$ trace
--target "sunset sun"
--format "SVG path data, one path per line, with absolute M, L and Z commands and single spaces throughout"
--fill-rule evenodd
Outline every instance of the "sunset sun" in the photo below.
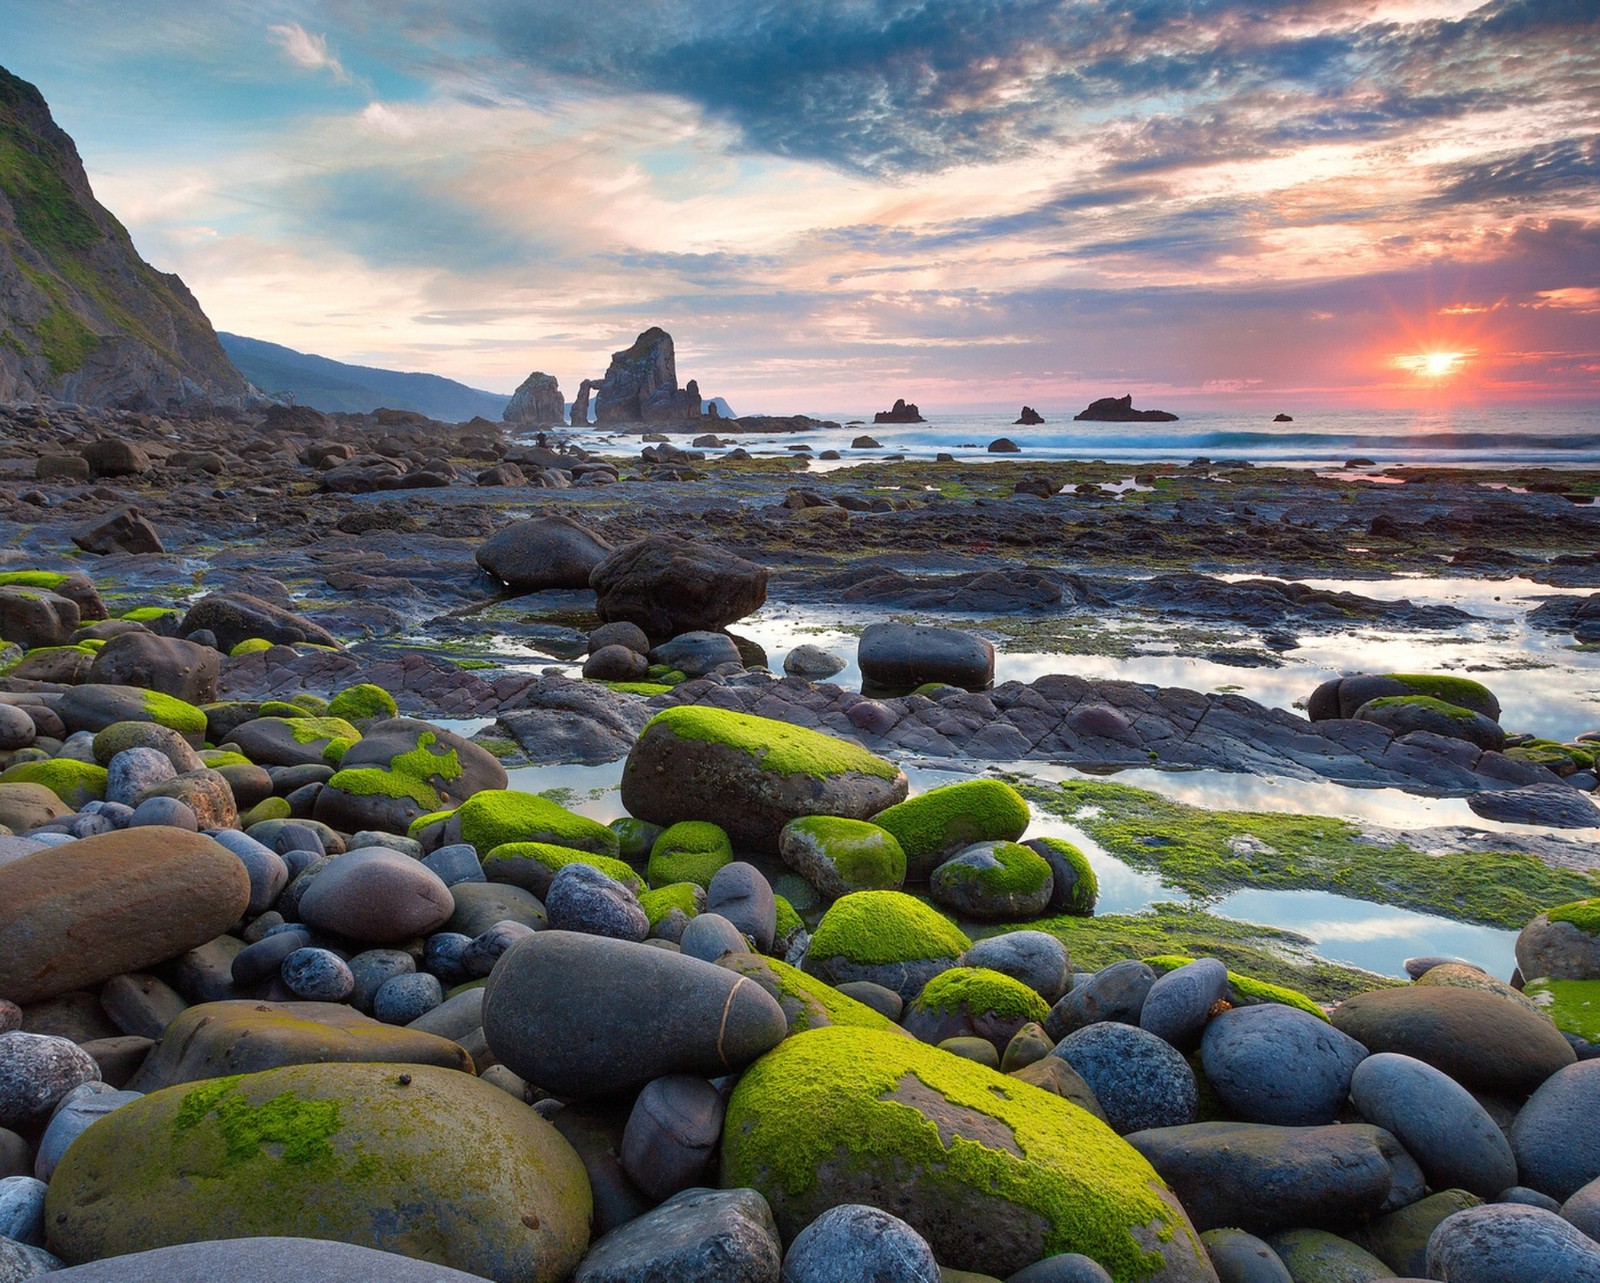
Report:
M 1433 382 L 1443 382 L 1464 371 L 1471 352 L 1434 349 L 1418 353 L 1399 355 L 1394 358 L 1394 365 L 1415 375 L 1419 378 Z

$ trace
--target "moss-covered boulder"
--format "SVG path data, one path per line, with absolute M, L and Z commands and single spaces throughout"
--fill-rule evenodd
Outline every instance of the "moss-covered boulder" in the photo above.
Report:
M 343 689 L 335 694 L 328 704 L 327 715 L 353 722 L 363 722 L 392 718 L 398 715 L 398 705 L 393 696 L 385 689 L 372 683 L 360 683 Z
M 422 1065 L 316 1064 L 175 1086 L 141 1098 L 104 1117 L 75 1142 L 54 1173 L 46 1204 L 50 1249 L 70 1265 L 179 1243 L 253 1235 L 293 1235 L 333 1239 L 408 1255 L 508 1283 L 554 1283 L 567 1277 L 587 1247 L 592 1200 L 583 1164 L 566 1140 L 524 1103 L 468 1074 Z
M 294 1064 L 368 1062 L 424 1064 L 473 1073 L 472 1058 L 455 1042 L 427 1033 L 382 1023 L 342 1003 L 224 1000 L 190 1006 L 170 1023 L 127 1086 L 148 1093 L 186 1082 L 268 1070 Z
M 360 730 L 340 717 L 268 716 L 250 720 L 233 728 L 228 738 L 251 762 L 264 766 L 338 765 L 351 746 L 362 738 Z
M 1013 841 L 981 842 L 965 848 L 940 864 L 930 876 L 930 895 L 937 904 L 963 917 L 989 921 L 1020 921 L 1040 915 L 1051 899 L 1054 878 L 1049 862 L 1029 848 Z
M 605 825 L 570 811 L 538 794 L 506 789 L 502 786 L 480 791 L 468 797 L 454 813 L 444 818 L 440 843 L 467 842 L 483 856 L 505 844 L 533 842 L 573 849 L 616 858 L 619 850 L 617 835 Z
M 1427 695 L 1396 695 L 1375 698 L 1360 706 L 1354 713 L 1354 720 L 1373 722 L 1396 735 L 1424 732 L 1449 738 L 1465 740 L 1484 750 L 1499 751 L 1505 747 L 1506 734 L 1495 720 L 1473 711 Z
M 73 810 L 79 810 L 91 800 L 104 800 L 107 782 L 106 767 L 69 758 L 59 757 L 46 761 L 21 762 L 0 771 L 0 784 L 27 783 L 38 784 L 48 788 Z
M 943 786 L 918 795 L 873 815 L 872 821 L 895 836 L 907 856 L 907 882 L 925 882 L 937 866 L 963 848 L 982 842 L 1016 841 L 1026 829 L 1031 817 L 1027 803 L 1014 788 L 1000 780 L 980 779 Z
M 1575 980 L 1600 979 L 1600 897 L 1560 905 L 1539 914 L 1522 930 L 1516 943 L 1516 955 L 1519 968 L 1524 976 Z
M 1497 722 L 1501 712 L 1498 700 L 1487 687 L 1471 679 L 1444 674 L 1390 673 L 1375 675 L 1357 675 L 1331 679 L 1318 687 L 1307 701 L 1307 716 L 1313 721 L 1354 717 L 1362 705 L 1379 698 L 1418 696 L 1427 697 L 1483 716 Z
M 689 881 L 707 889 L 716 872 L 733 861 L 732 845 L 726 830 L 708 821 L 679 821 L 665 828 L 652 845 L 647 868 L 647 880 L 653 888 Z
M 499 761 L 482 747 L 454 733 L 418 719 L 394 718 L 370 724 L 365 734 L 342 755 L 339 771 L 324 785 L 315 803 L 314 818 L 346 833 L 369 829 L 404 834 L 417 816 L 446 807 L 458 806 L 480 791 L 504 789 L 508 778 Z
M 730 1100 L 722 1147 L 723 1186 L 755 1188 L 767 1198 L 786 1241 L 828 1208 L 844 1203 L 867 1202 L 904 1219 L 929 1241 L 942 1265 L 1004 1276 L 1053 1254 L 1078 1251 L 1098 1261 L 1120 1283 L 1141 1279 L 1158 1283 L 1216 1279 L 1186 1215 L 1149 1165 L 1102 1122 L 1049 1092 L 917 1042 L 870 1029 L 835 1026 L 791 1037 L 746 1072 Z
M 87 645 L 65 645 L 36 647 L 15 658 L 0 664 L 0 676 L 20 681 L 45 682 L 62 685 L 76 685 L 87 680 L 97 652 Z
M 76 686 L 63 693 L 54 708 L 69 733 L 83 730 L 97 732 L 117 722 L 128 721 L 154 722 L 177 730 L 195 749 L 203 746 L 207 725 L 206 714 L 194 705 L 162 693 L 129 686 L 95 684 Z
M 802 815 L 829 815 L 863 820 L 906 797 L 906 775 L 891 763 L 850 742 L 769 718 L 702 706 L 681 706 L 663 711 L 648 723 L 624 765 L 620 796 L 630 815 L 665 826 L 684 820 L 716 820 L 740 849 L 775 850 L 784 824 Z
M 704 910 L 706 902 L 706 889 L 698 884 L 684 882 L 641 891 L 639 901 L 646 914 L 653 935 L 676 941 L 689 920 Z
M 637 894 L 644 886 L 636 872 L 622 860 L 579 849 L 540 842 L 509 842 L 495 847 L 482 858 L 482 869 L 487 880 L 520 887 L 541 898 L 545 897 L 557 872 L 569 864 L 581 863 L 600 870 Z
M 44 589 L 76 603 L 83 622 L 106 620 L 107 611 L 91 578 L 82 572 L 66 572 L 24 569 L 0 572 L 0 586 Z
M 906 856 L 897 839 L 886 830 L 871 822 L 827 816 L 802 816 L 785 824 L 779 835 L 779 853 L 784 862 L 802 876 L 824 897 L 832 899 L 861 890 L 898 890 L 905 880 Z
M 13 642 L 25 649 L 64 645 L 79 626 L 81 615 L 76 603 L 47 589 L 20 584 L 0 584 L 0 638 Z
M 776 1000 L 784 1012 L 791 1035 L 833 1025 L 861 1027 L 900 1033 L 900 1028 L 878 1012 L 818 979 L 778 959 L 750 953 L 729 953 L 718 959 L 716 964 L 753 980 Z
M 1063 839 L 1051 837 L 1038 837 L 1023 843 L 1049 863 L 1052 874 L 1052 892 L 1044 911 L 1075 916 L 1091 916 L 1094 912 L 1098 896 L 1098 879 L 1086 856 L 1077 846 Z
M 949 969 L 932 978 L 906 1007 L 901 1023 L 905 1031 L 934 1046 L 952 1037 L 980 1037 L 990 1042 L 1001 1055 L 1023 1025 L 1043 1022 L 1050 1012 L 1049 1004 L 1034 990 L 1021 981 L 1000 972 L 979 967 L 960 967 Z
M 934 976 L 953 967 L 972 943 L 968 937 L 936 910 L 912 896 L 896 891 L 863 891 L 841 897 L 825 912 L 814 933 L 804 961 L 804 970 L 834 985 L 865 979 L 895 990 L 908 1002 Z

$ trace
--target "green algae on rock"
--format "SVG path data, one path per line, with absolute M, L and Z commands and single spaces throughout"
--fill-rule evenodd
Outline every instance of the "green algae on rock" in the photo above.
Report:
M 647 879 L 651 886 L 660 887 L 689 881 L 707 889 L 716 872 L 733 860 L 732 846 L 727 833 L 719 826 L 708 821 L 680 821 L 663 830 L 652 845 L 647 868 Z
M 835 1026 L 791 1037 L 745 1072 L 730 1101 L 722 1144 L 723 1187 L 754 1187 L 766 1197 L 786 1241 L 831 1205 L 864 1201 L 903 1218 L 928 1239 L 942 1265 L 1007 1275 L 1052 1254 L 1079 1251 L 1098 1261 L 1120 1283 L 1214 1280 L 1191 1224 L 1150 1165 L 1102 1122 L 1049 1092 L 906 1038 L 871 1029 Z
M 1048 907 L 1056 911 L 1081 916 L 1093 915 L 1098 898 L 1098 877 L 1084 853 L 1075 845 L 1063 839 L 1052 837 L 1031 838 L 1024 844 L 1042 856 L 1050 864 L 1053 875 L 1052 893 Z
M 548 1123 L 508 1094 L 466 1073 L 431 1066 L 356 1064 L 300 1065 L 167 1088 L 130 1103 L 81 1136 L 58 1167 L 46 1199 L 50 1249 L 71 1265 L 188 1241 L 253 1235 L 323 1237 L 391 1251 L 507 1282 L 554 1283 L 567 1277 L 587 1246 L 592 1202 L 588 1180 L 577 1154 Z
M 547 893 L 556 873 L 568 864 L 581 863 L 597 869 L 637 893 L 643 885 L 639 875 L 622 860 L 574 848 L 539 842 L 511 842 L 495 847 L 482 857 L 483 872 L 488 881 L 504 883 L 520 887 L 542 898 Z
M 778 959 L 750 953 L 728 953 L 715 964 L 750 978 L 777 1000 L 788 1022 L 790 1035 L 833 1025 L 862 1027 L 903 1035 L 899 1027 L 878 1012 L 813 976 Z
M 1013 921 L 1031 918 L 1042 912 L 1049 903 L 1053 889 L 1053 873 L 1048 861 L 1028 847 L 1011 841 L 980 842 L 958 852 L 934 869 L 929 879 L 931 896 L 938 905 L 972 919 Z
M 675 910 L 682 913 L 686 919 L 692 918 L 704 909 L 705 899 L 705 888 L 696 883 L 682 882 L 644 890 L 638 894 L 639 902 L 645 913 L 652 929 L 668 914 Z
M 1600 897 L 1590 897 L 1584 899 L 1562 904 L 1550 909 L 1546 915 L 1549 921 L 1568 923 L 1591 936 L 1600 935 Z
M 343 689 L 334 695 L 327 707 L 327 715 L 354 721 L 363 721 L 372 719 L 391 718 L 397 715 L 398 707 L 394 697 L 383 688 L 371 683 L 360 683 Z
M 851 742 L 777 720 L 710 707 L 684 705 L 662 711 L 648 722 L 625 762 L 620 789 L 623 806 L 634 817 L 665 826 L 684 820 L 716 820 L 740 849 L 774 850 L 784 823 L 803 815 L 828 815 L 864 819 L 905 797 L 907 778 L 896 766 Z
M 785 863 L 806 878 L 823 896 L 832 899 L 860 890 L 898 890 L 905 880 L 906 856 L 895 836 L 872 822 L 828 816 L 802 816 L 788 822 L 779 834 L 779 852 Z
M 569 811 L 540 794 L 504 789 L 489 789 L 473 794 L 445 821 L 447 840 L 469 842 L 483 855 L 510 842 L 534 842 L 571 848 L 615 858 L 619 848 L 617 835 L 604 824 Z
M 1571 979 L 1563 980 L 1541 977 L 1527 981 L 1523 994 L 1547 1014 L 1561 1032 L 1581 1038 L 1588 1043 L 1600 1043 L 1600 979 Z
M 855 980 L 871 980 L 893 989 L 909 1002 L 931 977 L 954 966 L 972 941 L 937 910 L 908 894 L 894 891 L 862 891 L 841 897 L 825 912 L 812 937 L 803 965 L 807 972 L 835 985 Z
M 937 1012 L 963 1010 L 992 1013 L 1024 1022 L 1042 1022 L 1048 1014 L 1049 1006 L 1039 994 L 1022 982 L 1002 973 L 985 968 L 956 967 L 931 979 L 916 999 L 915 1004 Z
M 69 758 L 58 757 L 45 761 L 20 762 L 0 772 L 0 783 L 35 783 L 50 789 L 65 803 L 76 810 L 91 800 L 104 800 L 108 774 L 106 767 Z
M 1176 802 L 1149 791 L 1111 783 L 1075 780 L 1045 787 L 1026 784 L 1022 789 L 1031 802 L 1074 822 L 1112 854 L 1136 867 L 1157 870 L 1165 880 L 1203 901 L 1243 887 L 1328 890 L 1357 899 L 1425 911 L 1461 920 L 1518 929 L 1545 906 L 1592 893 L 1600 884 L 1595 874 L 1551 868 L 1532 856 L 1517 853 L 1473 852 L 1432 855 L 1399 842 L 1387 844 L 1370 840 L 1357 825 L 1343 819 L 1263 812 L 1210 811 Z
M 889 831 L 899 842 L 907 858 L 907 881 L 925 881 L 943 859 L 968 846 L 984 841 L 1014 841 L 1021 837 L 1031 819 L 1026 799 L 1014 788 L 1001 780 L 979 779 L 941 786 L 885 809 L 872 817 L 872 822 Z

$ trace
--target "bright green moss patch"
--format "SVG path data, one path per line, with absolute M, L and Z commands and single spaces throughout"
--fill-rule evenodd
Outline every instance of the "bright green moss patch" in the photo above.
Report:
M 852 743 L 780 721 L 727 710 L 698 706 L 681 706 L 658 713 L 646 726 L 644 734 L 659 726 L 682 739 L 719 743 L 749 753 L 763 769 L 782 774 L 798 774 L 823 779 L 850 772 L 893 780 L 899 776 L 898 767 Z
M 695 883 L 683 882 L 645 890 L 639 894 L 639 902 L 645 913 L 652 929 L 669 913 L 675 909 L 691 919 L 702 911 L 705 900 L 705 889 Z
M 784 1010 L 792 1035 L 831 1025 L 867 1028 L 899 1034 L 899 1027 L 871 1008 L 843 994 L 827 983 L 775 958 L 746 954 L 726 956 L 720 964 L 753 979 L 777 999 Z
M 66 804 L 78 810 L 87 801 L 104 799 L 108 774 L 107 769 L 97 764 L 57 757 L 49 760 L 17 763 L 0 772 L 0 783 L 35 783 L 50 789 Z
M 1024 833 L 1031 819 L 1027 802 L 1013 786 L 999 780 L 977 779 L 935 788 L 877 813 L 871 821 L 894 835 L 907 856 L 907 880 L 924 881 L 941 859 L 969 845 L 987 841 L 1014 841 Z
M 512 861 L 529 861 L 539 864 L 553 874 L 569 864 L 580 863 L 597 869 L 636 892 L 641 889 L 642 884 L 637 873 L 622 860 L 578 849 L 537 842 L 511 842 L 495 847 L 482 857 L 483 868 L 491 881 L 504 880 L 494 876 L 496 866 Z
M 207 728 L 206 716 L 201 709 L 180 699 L 160 692 L 147 690 L 143 692 L 143 704 L 146 712 L 152 720 L 188 736 L 203 736 Z
M 935 1012 L 991 1013 L 1002 1018 L 1041 1022 L 1048 1016 L 1050 1007 L 1038 993 L 1026 984 L 1000 972 L 984 968 L 957 967 L 943 972 L 929 980 L 915 1000 L 916 1005 Z
M 1050 867 L 1043 857 L 1020 843 L 1006 841 L 991 843 L 987 848 L 995 861 L 994 865 L 985 867 L 974 864 L 951 862 L 942 865 L 936 871 L 935 884 L 946 883 L 958 886 L 972 886 L 988 896 L 1024 896 L 1033 894 L 1053 878 Z
M 663 830 L 660 826 L 629 816 L 622 816 L 610 821 L 608 827 L 618 836 L 618 857 L 631 861 L 643 861 L 647 859 L 654 842 Z
M 720 826 L 707 821 L 683 821 L 665 828 L 652 846 L 647 867 L 647 879 L 652 886 L 664 886 L 681 882 L 691 882 L 706 888 L 717 871 L 733 860 L 730 838 Z
M 347 721 L 335 716 L 296 716 L 285 719 L 295 742 L 299 744 L 307 744 L 322 740 L 343 740 L 348 744 L 359 740 L 362 734 Z
M 371 683 L 362 683 L 344 689 L 336 694 L 328 704 L 327 712 L 329 716 L 355 721 L 396 717 L 399 708 L 392 695 L 381 687 Z
M 1203 901 L 1246 887 L 1325 890 L 1358 899 L 1518 930 L 1547 905 L 1595 894 L 1600 882 L 1593 874 L 1550 868 L 1532 856 L 1515 853 L 1427 854 L 1403 844 L 1379 844 L 1366 839 L 1359 827 L 1345 820 L 1292 814 L 1210 811 L 1184 805 L 1148 791 L 1097 781 L 1069 781 L 1057 786 L 1024 786 L 1024 792 L 1035 804 L 1073 821 L 1112 854 L 1134 867 L 1155 870 L 1167 881 Z
M 420 833 L 434 824 L 447 820 L 455 814 L 455 808 L 432 811 L 419 816 L 409 824 L 406 836 L 417 838 Z
M 652 682 L 602 681 L 600 684 L 620 693 L 630 694 L 648 698 L 669 692 L 673 687 L 664 684 Z
M 1475 714 L 1473 710 L 1428 695 L 1395 695 L 1377 697 L 1362 705 L 1362 710 L 1380 710 L 1392 708 L 1416 708 L 1454 719 L 1469 719 Z
M 440 787 L 432 782 L 434 778 L 447 782 L 460 778 L 462 772 L 457 751 L 452 748 L 442 755 L 429 752 L 438 737 L 430 731 L 419 734 L 417 747 L 392 757 L 389 770 L 373 767 L 353 768 L 336 772 L 328 782 L 328 786 L 356 796 L 382 796 L 397 800 L 409 800 L 423 808 L 435 808 L 445 796 Z
M 1240 1006 L 1273 1003 L 1294 1007 L 1325 1020 L 1329 1018 L 1319 1005 L 1304 994 L 1290 987 L 1272 984 L 1228 971 L 1227 976 L 1231 993 L 1230 1000 L 1234 1006 Z M 1163 974 L 1189 964 L 1197 959 L 1184 955 L 1154 955 L 1141 960 L 1158 972 Z
M 1588 770 L 1594 768 L 1596 757 L 1595 747 L 1591 744 L 1569 744 L 1543 739 L 1535 739 L 1506 749 L 1505 755 L 1515 760 L 1548 766 L 1559 774 L 1566 775 L 1578 770 Z
M 774 941 L 786 941 L 795 931 L 804 927 L 804 920 L 787 898 L 780 894 L 774 894 L 776 916 Z
M 267 639 L 261 638 L 247 638 L 237 643 L 229 652 L 230 658 L 239 657 L 262 652 L 271 649 L 275 643 Z
M 1498 718 L 1499 703 L 1485 685 L 1470 679 L 1442 674 L 1411 674 L 1393 673 L 1386 676 L 1407 686 L 1416 695 L 1429 696 L 1437 700 L 1493 718 Z
M 1203 1262 L 1202 1251 L 1146 1160 L 1102 1122 L 1053 1094 L 906 1038 L 870 1029 L 834 1026 L 791 1037 L 745 1072 L 729 1103 L 722 1152 L 723 1186 L 751 1187 L 766 1195 L 786 1239 L 832 1203 L 860 1200 L 884 1184 L 926 1191 L 910 1207 L 938 1209 L 915 1228 L 930 1240 L 941 1260 L 961 1269 L 983 1265 L 1006 1274 L 1037 1256 L 1078 1250 L 1098 1261 L 1121 1283 L 1151 1275 L 1163 1266 L 1163 1256 L 1143 1243 L 1171 1243 L 1170 1251 Z M 963 1253 L 965 1226 L 950 1223 L 941 1210 L 973 1200 L 1001 1200 L 1037 1217 L 1043 1229 L 1042 1252 L 1019 1243 L 1001 1247 L 1011 1255 L 980 1262 Z M 817 1179 L 824 1166 L 831 1172 L 825 1184 Z
M 96 649 L 82 643 L 68 645 L 35 647 L 15 657 L 0 667 L 0 675 L 9 674 L 25 661 L 38 661 L 42 663 L 54 655 L 77 654 L 92 658 Z M 35 667 L 34 672 L 39 672 Z
M 208 767 L 214 769 L 224 766 L 248 766 L 254 764 L 243 754 L 232 750 L 212 749 L 206 749 L 199 752 L 199 756 L 203 764 Z
M 970 938 L 934 908 L 905 893 L 883 890 L 856 892 L 837 899 L 824 914 L 813 935 L 809 952 L 818 959 L 840 957 L 859 965 L 879 965 L 933 959 L 956 959 L 971 946 Z
M 906 855 L 894 835 L 876 824 L 854 819 L 826 816 L 803 816 L 787 822 L 780 835 L 780 848 L 788 852 L 792 845 L 807 848 L 830 865 L 847 890 L 898 889 L 905 881 Z
M 617 836 L 604 824 L 569 811 L 544 796 L 513 790 L 482 790 L 463 803 L 456 813 L 462 840 L 472 844 L 482 855 L 508 842 L 529 841 L 573 848 L 615 858 L 619 850 Z
M 124 620 L 142 623 L 149 623 L 169 617 L 179 617 L 184 613 L 176 608 L 149 606 L 132 608 L 118 617 Z
M 1558 980 L 1542 977 L 1527 982 L 1523 993 L 1548 1014 L 1558 1029 L 1593 1043 L 1600 1043 L 1600 980 Z
M 342 1130 L 338 1101 L 300 1099 L 285 1091 L 258 1106 L 252 1106 L 236 1091 L 243 1074 L 203 1081 L 186 1095 L 172 1123 L 175 1134 L 180 1136 L 194 1129 L 209 1115 L 214 1115 L 227 1152 L 226 1164 L 230 1166 L 256 1158 L 267 1145 L 280 1162 L 304 1167 L 333 1156 L 330 1138 Z
M 1060 883 L 1064 880 L 1057 876 L 1053 902 L 1059 902 L 1064 893 L 1066 902 L 1062 905 L 1063 912 L 1086 917 L 1094 912 L 1098 896 L 1098 878 L 1086 856 L 1078 847 L 1063 839 L 1051 837 L 1030 839 L 1030 844 L 1045 846 L 1072 871 L 1073 877 L 1070 887 L 1064 889 Z
M 12 586 L 43 589 L 49 591 L 55 591 L 63 585 L 69 576 L 65 573 L 40 570 L 0 571 L 0 586 Z
M 1549 910 L 1546 916 L 1549 921 L 1569 923 L 1591 936 L 1600 935 L 1600 896 L 1562 904 Z

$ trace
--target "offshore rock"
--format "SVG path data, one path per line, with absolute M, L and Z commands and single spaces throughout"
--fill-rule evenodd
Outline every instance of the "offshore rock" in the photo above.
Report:
M 502 415 L 503 421 L 509 424 L 544 426 L 561 424 L 563 416 L 564 403 L 556 377 L 536 370 L 517 388 Z
M 644 403 L 662 388 L 674 393 L 678 390 L 673 339 L 661 327 L 652 327 L 638 335 L 632 346 L 614 354 L 595 400 L 595 423 L 600 426 L 644 422 Z
M 1131 404 L 1131 393 L 1120 398 L 1108 397 L 1095 400 L 1082 412 L 1073 417 L 1078 421 L 1121 422 L 1162 422 L 1177 421 L 1179 416 L 1170 412 L 1155 410 L 1135 411 Z

